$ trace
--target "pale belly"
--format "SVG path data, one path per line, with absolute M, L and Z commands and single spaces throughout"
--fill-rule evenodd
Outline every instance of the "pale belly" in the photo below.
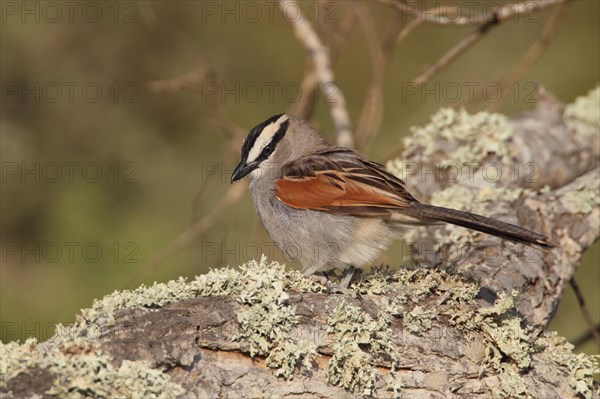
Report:
M 290 208 L 272 196 L 269 201 L 257 197 L 251 186 L 255 207 L 263 225 L 271 238 L 287 259 L 301 264 L 305 274 L 309 275 L 319 271 L 325 271 L 333 269 L 343 270 L 350 266 L 361 267 L 370 263 L 387 247 L 395 235 L 394 230 L 386 223 L 378 219 L 358 218 L 331 214 L 323 212 Z

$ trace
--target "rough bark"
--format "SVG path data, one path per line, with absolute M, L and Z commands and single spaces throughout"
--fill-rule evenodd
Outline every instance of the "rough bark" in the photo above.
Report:
M 513 132 L 506 146 L 511 158 L 504 159 L 492 152 L 477 162 L 471 162 L 470 175 L 463 171 L 461 178 L 453 182 L 447 178 L 456 176 L 445 172 L 444 160 L 450 156 L 462 142 L 458 140 L 448 140 L 442 136 L 435 137 L 435 154 L 424 154 L 421 146 L 412 146 L 403 153 L 402 159 L 418 167 L 411 175 L 419 178 L 406 180 L 408 184 L 426 200 L 430 200 L 432 194 L 448 188 L 456 189 L 456 206 L 469 205 L 469 199 L 477 200 L 477 194 L 483 190 L 496 190 L 498 197 L 481 205 L 476 211 L 543 233 L 559 246 L 560 250 L 542 251 L 522 245 L 516 245 L 483 235 L 459 243 L 441 240 L 439 235 L 456 229 L 450 226 L 418 230 L 411 240 L 417 243 L 412 246 L 413 260 L 425 267 L 446 268 L 480 281 L 482 285 L 496 292 L 516 290 L 524 293 L 517 307 L 530 323 L 543 328 L 549 323 L 560 300 L 564 288 L 575 272 L 582 253 L 599 238 L 600 230 L 600 212 L 594 199 L 590 203 L 595 209 L 576 209 L 577 193 L 585 188 L 594 194 L 599 186 L 600 138 L 597 126 L 579 123 L 565 117 L 565 106 L 546 92 L 534 111 L 524 113 L 507 121 Z M 540 189 L 546 186 L 554 189 L 544 194 L 523 192 L 519 195 L 504 189 Z M 500 177 L 486 178 L 486 169 L 500 172 Z M 433 178 L 423 178 L 423 171 L 436 171 Z M 465 193 L 472 197 L 460 198 Z

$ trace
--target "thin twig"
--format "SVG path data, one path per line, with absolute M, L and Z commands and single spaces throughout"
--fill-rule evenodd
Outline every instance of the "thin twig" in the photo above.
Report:
M 501 96 L 499 100 L 495 102 L 489 107 L 490 111 L 496 111 L 501 107 L 504 102 L 508 88 L 518 81 L 522 79 L 525 75 L 544 53 L 551 42 L 558 28 L 560 21 L 563 17 L 566 3 L 562 3 L 552 12 L 545 24 L 539 37 L 529 48 L 512 71 L 499 82 Z M 477 94 L 480 96 L 483 94 Z
M 470 34 L 452 48 L 422 74 L 415 79 L 414 83 L 418 85 L 425 83 L 442 69 L 453 61 L 474 44 L 492 27 L 513 17 L 517 20 L 516 16 L 520 16 L 524 19 L 533 16 L 541 9 L 557 5 L 561 5 L 571 0 L 558 0 L 530 1 L 509 4 L 496 8 L 491 15 L 482 15 L 472 16 L 470 11 L 467 16 L 451 16 L 442 14 L 449 9 L 455 10 L 455 7 L 445 7 L 441 6 L 421 11 L 419 6 L 399 0 L 380 0 L 386 4 L 390 4 L 402 13 L 415 15 L 411 29 L 418 25 L 416 21 L 459 26 L 473 24 L 479 24 L 479 28 Z
M 148 89 L 152 92 L 156 93 L 175 92 L 184 91 L 184 90 L 202 93 L 202 83 L 206 81 L 210 74 L 210 68 L 206 64 L 189 72 L 174 78 L 151 81 L 148 84 Z
M 371 144 L 375 134 L 379 129 L 383 119 L 383 115 L 385 110 L 383 98 L 383 78 L 391 61 L 395 47 L 407 37 L 416 28 L 421 25 L 422 21 L 418 18 L 414 18 L 403 27 L 402 23 L 405 17 L 400 13 L 396 13 L 381 47 L 380 52 L 373 40 L 374 34 L 374 29 L 368 27 L 369 19 L 361 21 L 367 37 L 370 51 L 373 57 L 373 65 L 371 85 L 367 90 L 367 97 L 363 106 L 357 127 L 357 137 L 365 137 L 363 142 L 358 145 L 364 146 L 363 152 L 369 153 Z M 380 97 L 380 110 L 370 113 Z M 377 60 L 381 57 L 383 62 Z M 376 118 L 370 116 L 376 114 Z
M 444 25 L 460 26 L 469 25 L 477 25 L 484 24 L 492 20 L 496 20 L 502 22 L 518 15 L 524 14 L 523 18 L 533 17 L 539 10 L 557 5 L 570 0 L 559 0 L 527 1 L 510 3 L 500 7 L 493 8 L 493 15 L 470 15 L 472 10 L 459 10 L 455 7 L 438 7 L 432 9 L 421 11 L 419 7 L 407 2 L 398 0 L 381 0 L 383 3 L 388 4 L 405 14 L 412 15 L 423 22 Z M 461 14 L 444 15 L 448 10 L 457 11 Z M 468 16 L 461 16 L 466 14 Z
M 353 147 L 354 142 L 351 130 L 351 124 L 344 97 L 340 89 L 335 82 L 333 72 L 331 69 L 329 55 L 311 25 L 302 15 L 298 15 L 299 6 L 295 0 L 280 0 L 279 5 L 283 12 L 285 18 L 289 21 L 293 28 L 297 39 L 304 45 L 314 65 L 315 71 L 321 90 L 326 96 L 330 106 L 331 114 L 335 127 L 338 145 L 348 147 Z
M 396 39 L 397 44 L 404 40 L 413 30 L 422 24 L 422 20 L 418 19 L 419 18 L 414 18 L 400 31 Z
M 442 69 L 456 59 L 470 47 L 480 40 L 492 27 L 498 23 L 498 20 L 490 20 L 471 33 L 453 47 L 438 60 L 435 64 L 430 67 L 422 74 L 415 79 L 414 80 L 414 84 L 421 85 L 429 80 Z
M 385 110 L 384 101 L 384 79 L 393 55 L 397 43 L 408 35 L 418 24 L 413 24 L 414 20 L 403 28 L 402 22 L 403 16 L 397 13 L 391 22 L 386 35 L 381 45 L 379 43 L 374 24 L 370 14 L 365 10 L 359 13 L 360 17 L 360 21 L 366 36 L 367 42 L 373 61 L 371 83 L 367 89 L 366 96 L 357 126 L 356 133 L 358 144 L 362 148 L 364 153 L 369 153 L 370 145 L 381 126 Z M 404 33 L 403 37 L 399 36 Z
M 339 57 L 348 40 L 350 34 L 355 27 L 356 17 L 356 8 L 354 2 L 348 2 L 346 5 L 344 17 L 340 23 L 335 25 L 336 29 L 333 30 L 332 42 L 329 49 L 329 55 L 332 65 Z
M 578 301 L 579 306 L 583 317 L 588 326 L 589 330 L 594 338 L 594 340 L 599 350 L 600 350 L 600 332 L 598 331 L 586 305 L 584 297 L 574 277 L 569 281 L 571 287 L 573 290 Z
M 303 79 L 300 85 L 300 96 L 298 100 L 292 104 L 288 111 L 289 114 L 296 115 L 305 120 L 310 118 L 310 116 L 313 112 L 315 104 L 317 98 L 315 89 L 318 85 L 316 74 L 312 66 L 307 66 Z
M 146 27 L 153 30 L 157 28 L 159 22 L 154 11 L 152 7 L 152 2 L 138 2 L 139 12 L 140 16 L 142 20 L 146 25 Z
M 594 327 L 596 328 L 587 331 L 570 342 L 574 345 L 575 349 L 576 348 L 584 344 L 588 341 L 593 338 L 594 332 L 595 331 L 598 335 L 600 332 L 600 323 L 599 323 Z
M 202 66 L 192 71 L 177 77 L 169 79 L 163 79 L 149 82 L 148 87 L 150 91 L 157 93 L 187 91 L 202 95 L 212 106 L 215 112 L 215 119 L 220 128 L 227 134 L 229 138 L 235 139 L 246 134 L 246 130 L 235 124 L 229 115 L 220 97 L 219 86 L 217 83 L 217 73 L 210 63 L 201 58 Z M 205 92 L 208 87 L 216 91 L 209 93 Z
M 317 97 L 315 92 L 318 88 L 318 80 L 312 64 L 307 67 L 301 86 L 300 98 L 290 108 L 289 113 L 299 116 L 304 119 L 309 119 L 314 109 Z M 356 14 L 352 5 L 344 15 L 344 19 L 338 24 L 334 25 L 337 29 L 333 29 L 333 37 L 329 53 L 331 63 L 334 65 L 338 57 L 347 42 L 348 37 L 355 25 Z M 349 3 L 351 6 L 353 3 Z
M 386 65 L 386 61 L 383 48 L 379 41 L 372 17 L 368 9 L 363 5 L 357 11 L 358 18 L 365 35 L 372 61 L 371 81 L 366 93 L 365 98 L 355 132 L 356 140 L 358 148 L 363 149 L 370 137 L 379 127 L 383 118 L 384 109 L 384 104 L 383 97 L 384 93 L 383 88 Z M 393 34 L 394 40 L 398 32 L 397 31 Z
M 389 64 L 394 48 L 407 37 L 415 29 L 422 24 L 422 19 L 414 18 L 403 27 L 397 34 L 395 38 L 392 37 L 394 30 L 400 26 L 399 22 L 403 20 L 402 14 L 398 13 L 390 28 L 388 35 L 385 40 L 383 46 L 384 58 L 386 61 L 386 69 Z M 386 155 L 383 159 L 388 160 L 394 158 L 402 152 L 405 149 L 401 146 L 394 149 Z M 369 152 L 368 142 L 366 151 Z
M 215 112 L 215 118 L 217 123 L 230 138 L 230 142 L 235 143 L 245 134 L 246 130 L 235 124 L 229 116 L 226 109 L 220 100 L 215 69 L 209 63 L 202 59 L 203 66 L 176 78 L 153 81 L 148 84 L 149 90 L 156 93 L 186 91 L 202 95 L 211 103 Z M 245 191 L 242 183 L 230 187 L 224 196 L 212 210 L 183 232 L 167 246 L 153 255 L 141 268 L 141 269 L 128 280 L 126 287 L 131 286 L 143 280 L 163 262 L 176 254 L 191 243 L 211 227 L 223 213 L 237 202 Z M 211 83 L 217 87 L 211 86 L 216 92 L 206 93 L 205 83 Z M 197 198 L 205 191 L 209 183 L 205 183 L 199 191 Z
M 196 239 L 209 229 L 216 221 L 238 201 L 241 199 L 246 190 L 246 185 L 242 184 L 233 184 L 228 190 L 224 196 L 211 211 L 183 232 L 174 240 L 160 251 L 156 253 L 141 267 L 140 271 L 130 278 L 125 287 L 130 287 L 145 279 L 149 274 L 155 270 L 158 265 L 176 254 L 181 250 L 191 244 Z

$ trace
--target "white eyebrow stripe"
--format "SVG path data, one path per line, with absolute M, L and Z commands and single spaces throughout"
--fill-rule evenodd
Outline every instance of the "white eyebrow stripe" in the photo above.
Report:
M 254 161 L 259 157 L 262 151 L 271 141 L 273 137 L 277 132 L 283 123 L 290 118 L 286 115 L 282 115 L 278 120 L 265 127 L 260 134 L 256 140 L 253 146 L 250 150 L 247 157 L 246 162 L 247 163 Z

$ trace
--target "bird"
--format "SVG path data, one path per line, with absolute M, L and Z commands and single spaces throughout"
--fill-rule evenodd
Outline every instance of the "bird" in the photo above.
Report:
M 445 222 L 500 237 L 507 240 L 548 249 L 556 247 L 546 236 L 509 223 L 467 212 L 421 203 L 409 192 L 404 181 L 385 170 L 384 165 L 368 160 L 353 149 L 329 144 L 315 128 L 299 117 L 288 114 L 279 114 L 271 117 L 252 129 L 243 142 L 240 159 L 231 176 L 232 183 L 248 176 L 250 181 L 249 188 L 254 207 L 267 233 L 286 258 L 299 262 L 305 276 L 339 270 L 343 276 L 340 286 L 346 289 L 352 278 L 353 271 L 367 266 L 398 237 L 407 226 L 435 224 Z

